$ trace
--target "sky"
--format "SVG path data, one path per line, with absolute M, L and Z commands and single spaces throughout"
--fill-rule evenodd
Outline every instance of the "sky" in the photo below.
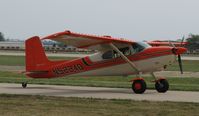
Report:
M 6 38 L 24 40 L 30 37 L 34 36 L 38 36 L 42 37 L 58 32 L 69 30 L 73 32 L 100 35 L 109 35 L 113 37 L 126 38 L 134 41 L 151 40 L 175 40 L 183 37 L 183 35 L 188 36 L 190 33 L 195 34 L 199 34 L 199 0 L 0 0 L 0 32 L 4 33 Z

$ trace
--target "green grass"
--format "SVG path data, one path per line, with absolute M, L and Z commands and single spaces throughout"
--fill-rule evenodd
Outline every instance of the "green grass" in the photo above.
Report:
M 199 72 L 199 61 L 198 60 L 194 61 L 193 59 L 193 61 L 189 60 L 191 61 L 187 60 L 183 60 L 182 64 L 183 62 L 183 70 L 186 71 L 195 72 Z M 179 70 L 179 65 L 177 61 L 176 63 L 171 65 L 170 67 L 169 65 L 167 70 L 170 71 L 179 71 L 180 69 Z
M 25 64 L 25 57 L 23 56 L 2 56 L 1 54 L 0 59 L 0 65 L 16 66 L 24 66 Z
M 66 116 L 120 116 L 157 116 L 155 115 L 162 116 L 166 116 L 170 115 L 175 116 L 195 116 L 199 114 L 199 104 L 197 103 L 189 103 L 167 102 L 155 102 L 143 101 L 121 100 L 108 100 L 88 98 L 73 98 L 53 97 L 39 96 L 17 95 L 0 95 L 0 114 L 1 116 L 5 115 L 14 116 Z
M 199 57 L 199 54 L 184 54 L 181 56 L 188 56 L 195 57 Z
M 69 77 L 50 79 L 27 79 L 24 75 L 20 74 L 18 74 L 15 72 L 0 72 L 0 83 L 20 83 L 28 80 L 30 82 L 28 83 L 36 84 L 63 85 L 80 86 L 107 87 L 126 88 L 131 88 L 131 82 L 129 82 L 134 76 L 123 77 L 119 76 L 95 77 Z M 179 78 L 171 77 L 173 78 L 168 78 L 168 80 L 170 84 L 170 90 L 192 91 L 199 91 L 199 78 Z M 151 77 L 144 77 L 147 83 L 148 88 L 150 89 L 154 89 L 154 83 L 150 81 L 154 79 Z
M 25 64 L 25 57 L 23 56 L 0 56 L 0 65 L 16 66 L 24 66 Z M 183 61 L 183 67 L 184 71 L 188 71 L 197 72 L 199 71 L 199 61 L 185 61 L 187 60 Z M 169 65 L 167 70 L 172 71 L 179 71 L 179 66 L 177 62 L 176 63 L 170 66 Z M 49 57 L 50 60 L 65 60 L 63 59 L 68 60 L 73 59 L 75 58 L 59 57 Z
M 15 66 L 24 66 L 25 64 L 25 57 L 23 56 L 5 56 L 1 55 L 0 58 L 0 65 Z M 75 59 L 73 57 L 69 58 L 70 57 L 49 57 L 50 60 L 66 60 Z

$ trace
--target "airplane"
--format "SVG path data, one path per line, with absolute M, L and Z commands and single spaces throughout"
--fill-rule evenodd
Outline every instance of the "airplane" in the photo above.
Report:
M 161 71 L 167 68 L 167 66 L 172 64 L 175 62 L 177 57 L 181 72 L 183 74 L 182 67 L 181 54 L 186 53 L 187 49 L 183 47 L 177 47 L 174 45 L 179 43 L 173 43 L 167 42 L 166 46 L 162 46 L 161 42 L 156 42 L 155 46 L 151 47 L 150 42 L 136 42 L 128 40 L 121 38 L 114 38 L 110 36 L 98 36 L 85 34 L 81 34 L 73 32 L 67 30 L 65 31 L 56 33 L 42 38 L 35 36 L 30 38 L 25 41 L 25 50 L 26 58 L 25 56 L 26 64 L 26 69 L 25 73 L 27 77 L 39 79 L 44 78 L 48 79 L 69 76 L 121 76 L 136 75 L 136 78 L 131 80 L 133 93 L 140 94 L 144 93 L 147 88 L 146 81 L 142 78 L 142 74 L 149 73 L 154 79 L 155 85 L 155 89 L 160 93 L 165 93 L 169 89 L 169 85 L 168 81 L 164 78 L 155 76 L 154 72 Z M 53 41 L 62 42 L 67 45 L 76 46 L 74 47 L 93 50 L 97 50 L 97 52 L 88 56 L 71 60 L 51 61 L 48 59 L 42 46 L 41 41 L 46 39 L 53 40 Z M 26 88 L 28 82 L 23 82 L 21 87 Z M 181 44 L 185 45 L 187 43 L 183 42 Z M 171 44 L 173 46 L 168 46 Z

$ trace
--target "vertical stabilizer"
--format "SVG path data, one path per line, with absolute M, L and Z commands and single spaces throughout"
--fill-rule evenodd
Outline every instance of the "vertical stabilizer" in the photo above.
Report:
M 39 37 L 38 36 L 34 36 L 36 37 L 33 37 L 25 41 L 25 49 L 26 59 L 25 57 L 26 61 L 26 71 L 34 71 L 39 70 L 40 67 L 45 66 L 49 63 L 49 61 L 46 56 L 44 49 L 43 49 L 41 41 Z

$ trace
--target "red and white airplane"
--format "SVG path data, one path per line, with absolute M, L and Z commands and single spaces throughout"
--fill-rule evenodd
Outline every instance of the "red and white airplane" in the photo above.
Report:
M 177 55 L 180 66 L 182 72 L 182 64 L 180 54 L 181 54 L 187 51 L 187 49 L 183 47 L 175 47 L 178 43 L 172 43 L 173 47 L 169 46 L 169 42 L 166 43 L 167 46 L 162 46 L 161 42 L 156 42 L 154 46 L 161 45 L 157 47 L 152 47 L 153 43 L 149 44 L 145 42 L 136 42 L 123 39 L 113 38 L 109 36 L 96 36 L 76 33 L 68 31 L 65 31 L 54 34 L 48 36 L 40 39 L 37 35 L 25 41 L 26 53 L 26 70 L 25 74 L 29 77 L 34 78 L 54 78 L 68 76 L 119 76 L 136 75 L 137 78 L 132 80 L 132 89 L 135 93 L 139 94 L 144 93 L 147 87 L 145 82 L 143 78 L 142 79 L 142 74 L 146 73 L 150 73 L 154 77 L 155 81 L 155 87 L 158 92 L 166 92 L 169 88 L 169 84 L 167 80 L 163 78 L 159 78 L 154 75 L 154 72 L 163 70 L 169 65 L 173 64 L 176 60 Z M 67 45 L 71 45 L 80 48 L 84 48 L 93 50 L 97 50 L 98 52 L 88 56 L 71 60 L 53 61 L 48 60 L 46 55 L 42 46 L 41 40 L 45 40 L 46 39 L 55 40 L 53 41 L 62 42 Z M 21 87 L 25 88 L 27 86 L 27 82 L 23 82 Z M 180 44 L 186 44 L 185 42 Z

